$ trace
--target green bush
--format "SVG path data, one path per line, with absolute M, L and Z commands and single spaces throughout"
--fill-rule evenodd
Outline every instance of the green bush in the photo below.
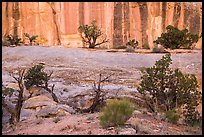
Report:
M 173 70 L 169 67 L 172 62 L 171 57 L 170 59 L 171 54 L 167 54 L 163 56 L 161 60 L 157 61 L 153 67 L 147 68 L 140 71 L 142 72 L 141 83 L 139 84 L 138 91 L 145 96 L 149 94 L 149 95 L 151 102 L 149 106 L 150 107 L 152 111 L 158 111 L 155 109 L 161 109 L 159 110 L 168 112 L 167 111 L 178 108 L 184 105 L 186 110 L 192 115 L 187 115 L 193 117 L 189 119 L 193 119 L 196 106 L 198 106 L 199 102 L 201 99 L 201 92 L 199 92 L 198 87 L 198 83 L 196 78 L 195 75 L 184 74 L 178 69 Z M 152 107 L 151 104 L 155 104 Z M 187 118 L 185 114 L 184 116 Z
M 184 120 L 187 125 L 194 126 L 201 126 L 202 124 L 202 118 L 197 110 L 196 112 L 195 110 L 195 106 L 190 105 L 186 105 L 185 107 L 184 114 L 185 119 Z
M 10 34 L 11 35 L 7 35 L 4 42 L 5 43 L 10 44 L 8 46 L 12 45 L 16 45 L 17 46 L 21 44 L 22 43 L 22 39 L 17 36 L 19 35 L 15 36 L 14 36 Z
M 96 21 L 92 21 L 91 24 L 92 25 L 80 25 L 78 28 L 78 30 L 81 35 L 82 41 L 84 44 L 88 44 L 89 48 L 95 48 L 95 47 L 104 43 L 108 42 L 109 41 L 105 38 L 107 37 L 103 38 L 100 42 L 97 42 L 100 37 L 102 37 L 103 33 L 102 33 L 101 29 L 96 26 Z
M 146 43 L 142 45 L 142 48 L 145 49 L 150 49 L 149 45 L 150 44 Z
M 44 85 L 48 82 L 49 78 L 46 72 L 44 72 L 44 66 L 41 64 L 37 64 L 39 65 L 36 65 L 30 68 L 25 75 L 24 78 L 25 81 L 24 82 L 26 89 L 28 89 L 33 86 L 37 86 L 38 87 L 42 85 Z
M 138 45 L 138 41 L 137 41 L 134 39 L 130 40 L 128 40 L 130 41 L 126 43 L 126 45 L 131 47 L 135 49 Z
M 178 113 L 174 110 L 170 110 L 166 112 L 166 117 L 169 122 L 176 124 L 178 121 L 180 117 Z
M 38 35 L 35 35 L 31 36 L 27 33 L 24 33 L 24 36 L 28 38 L 30 42 L 31 46 L 32 45 L 32 41 L 33 42 L 37 39 Z
M 12 88 L 6 87 L 2 85 L 2 98 L 5 98 L 7 96 L 11 97 L 13 94 L 15 90 Z
M 177 28 L 170 25 L 169 25 L 166 27 L 167 31 L 166 33 L 162 33 L 160 38 L 159 36 L 158 39 L 154 41 L 154 43 L 163 45 L 165 47 L 163 48 L 169 49 L 167 48 L 174 49 L 181 49 L 179 48 L 190 49 L 194 47 L 192 47 L 193 43 L 194 43 L 198 42 L 199 36 L 197 35 L 190 34 L 188 30 L 187 29 L 181 30 L 180 30 Z
M 112 100 L 107 101 L 107 105 L 103 108 L 101 113 L 100 116 L 100 123 L 103 127 L 114 126 L 124 125 L 124 124 L 132 115 L 134 108 L 133 109 L 133 104 L 129 101 L 125 99 L 120 100 L 114 99 L 110 99 Z

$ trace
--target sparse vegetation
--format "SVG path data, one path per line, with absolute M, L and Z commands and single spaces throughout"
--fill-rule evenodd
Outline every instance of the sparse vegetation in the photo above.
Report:
M 114 126 L 124 125 L 127 120 L 132 116 L 133 110 L 134 110 L 133 105 L 130 101 L 124 99 L 120 100 L 114 99 L 112 99 L 107 101 L 107 104 L 103 109 L 100 116 L 100 122 L 103 127 Z
M 163 45 L 165 47 L 163 48 L 169 49 L 167 48 L 174 49 L 181 49 L 179 48 L 187 49 L 191 49 L 193 48 L 193 44 L 198 42 L 199 37 L 196 33 L 196 35 L 189 33 L 188 29 L 179 30 L 179 29 L 171 25 L 168 25 L 166 28 L 167 32 L 166 33 L 162 33 L 160 38 L 159 36 L 158 39 L 154 41 L 154 43 Z
M 105 38 L 101 38 L 103 37 L 103 33 L 102 33 L 101 29 L 96 26 L 96 21 L 92 21 L 91 24 L 92 25 L 80 25 L 78 28 L 78 30 L 81 35 L 82 41 L 84 44 L 89 46 L 89 48 L 95 48 L 95 47 L 104 43 L 108 42 L 108 41 L 105 36 Z M 102 41 L 98 42 L 100 38 L 102 39 L 100 40 Z
M 172 123 L 177 124 L 178 121 L 180 117 L 178 113 L 174 110 L 168 110 L 166 113 L 166 117 L 168 121 Z
M 185 106 L 184 114 L 185 120 L 184 120 L 186 124 L 190 125 L 191 126 L 198 126 L 202 127 L 202 117 L 197 110 L 196 112 L 195 109 L 196 105 L 194 106 L 190 104 L 194 103 L 198 103 L 195 101 L 192 102 L 188 102 L 188 105 Z
M 42 64 L 39 64 L 35 65 L 28 70 L 24 77 L 25 81 L 24 81 L 26 89 L 28 89 L 32 87 L 32 86 L 41 87 L 45 89 L 51 93 L 54 101 L 57 102 L 58 102 L 57 96 L 53 93 L 54 87 L 55 86 L 53 83 L 51 90 L 48 86 L 48 81 L 49 81 L 51 76 L 53 72 L 52 72 L 48 75 L 44 70 L 44 65 Z
M 44 37 L 40 37 L 36 40 L 36 44 L 39 45 L 43 45 L 47 43 L 48 41 L 48 39 Z
M 25 81 L 25 85 L 26 89 L 28 89 L 33 86 L 38 86 L 36 87 L 44 86 L 46 86 L 44 85 L 48 82 L 49 78 L 47 73 L 43 70 L 44 68 L 43 64 L 39 64 L 35 65 L 28 70 L 24 77 Z
M 104 96 L 106 95 L 104 93 L 101 89 L 101 84 L 106 81 L 108 80 L 108 79 L 111 75 L 108 76 L 103 79 L 102 78 L 102 74 L 99 74 L 99 81 L 97 82 L 97 86 L 95 81 L 94 80 L 93 89 L 95 93 L 94 100 L 92 104 L 89 108 L 85 109 L 74 108 L 78 111 L 84 113 L 89 113 L 89 112 L 93 113 L 95 111 L 100 111 L 101 107 L 105 104 Z
M 138 41 L 137 41 L 134 39 L 130 40 L 128 40 L 130 41 L 126 43 L 126 45 L 131 47 L 135 49 L 138 45 Z
M 150 44 L 146 43 L 142 45 L 142 48 L 145 49 L 150 49 L 149 45 Z
M 10 46 L 13 45 L 18 46 L 22 43 L 22 39 L 17 36 L 19 35 L 14 36 L 10 34 L 11 35 L 7 35 L 4 41 L 4 43 L 6 46 Z
M 24 36 L 28 38 L 30 42 L 30 45 L 32 45 L 32 43 L 36 41 L 38 36 L 39 35 L 35 35 L 31 36 L 27 33 L 24 33 Z
M 179 69 L 175 69 L 174 71 L 169 67 L 172 62 L 171 57 L 170 59 L 171 54 L 165 54 L 167 55 L 163 56 L 161 60 L 157 61 L 153 67 L 147 68 L 143 70 L 141 70 L 142 74 L 141 80 L 142 78 L 142 80 L 138 88 L 138 91 L 142 94 L 143 94 L 146 101 L 146 103 L 153 112 L 162 111 L 168 112 L 170 110 L 178 108 L 182 106 L 182 105 L 186 106 L 185 109 L 186 110 L 188 114 L 184 114 L 185 118 L 189 119 L 194 120 L 196 113 L 195 107 L 198 106 L 199 102 L 201 98 L 201 94 L 198 90 L 198 83 L 196 79 L 195 75 L 183 74 Z M 188 116 L 192 118 L 190 118 L 186 117 Z
M 6 96 L 10 96 L 10 98 L 13 94 L 15 90 L 11 88 L 7 88 L 3 86 L 3 83 L 2 86 L 2 107 L 3 107 L 11 114 L 10 123 L 11 124 L 16 124 L 14 123 L 19 122 L 20 118 L 21 110 L 23 103 L 24 99 L 23 97 L 24 89 L 23 78 L 25 71 L 25 69 L 20 69 L 18 72 L 18 76 L 16 76 L 13 74 L 11 74 L 13 78 L 17 81 L 19 88 L 20 89 L 16 91 L 18 92 L 17 99 L 17 103 L 16 101 L 14 108 L 12 105 L 6 98 Z

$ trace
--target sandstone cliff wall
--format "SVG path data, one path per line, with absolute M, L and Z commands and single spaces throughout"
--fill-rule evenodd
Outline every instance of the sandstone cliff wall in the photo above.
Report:
M 97 24 L 107 36 L 110 42 L 105 44 L 108 48 L 115 46 L 123 45 L 130 39 L 135 39 L 139 41 L 139 47 L 146 43 L 153 47 L 153 41 L 164 32 L 167 25 L 172 25 L 177 26 L 179 29 L 188 28 L 192 33 L 201 35 L 202 29 L 202 4 L 170 2 L 57 2 L 53 3 L 45 2 L 2 2 L 2 38 L 8 34 L 17 34 L 23 38 L 23 33 L 28 33 L 34 35 L 38 35 L 42 39 L 46 39 L 49 41 L 45 44 L 52 45 L 56 45 L 61 44 L 65 46 L 73 46 L 80 47 L 82 44 L 77 29 L 80 24 L 89 24 L 94 18 L 97 22 Z M 202 42 L 201 39 L 197 45 L 198 49 L 202 47 Z

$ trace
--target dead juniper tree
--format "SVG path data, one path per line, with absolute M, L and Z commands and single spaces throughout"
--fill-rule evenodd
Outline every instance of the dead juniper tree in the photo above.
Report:
M 14 108 L 11 103 L 6 100 L 5 97 L 8 94 L 10 94 L 11 97 L 12 95 L 14 91 L 15 90 L 9 90 L 12 88 L 8 89 L 10 88 L 5 88 L 5 86 L 2 90 L 2 107 L 4 107 L 11 115 L 10 123 L 13 124 L 17 122 L 19 122 L 20 118 L 21 110 L 24 100 L 23 95 L 24 89 L 23 76 L 24 78 L 25 69 L 20 69 L 18 72 L 18 76 L 13 75 L 15 74 L 9 74 L 17 81 L 19 89 L 17 91 L 18 93 L 17 102 Z M 9 92 L 11 93 L 8 93 Z
M 86 109 L 82 109 L 76 108 L 76 109 L 78 112 L 87 113 L 91 112 L 92 114 L 95 110 L 96 112 L 97 107 L 103 105 L 105 100 L 104 98 L 105 94 L 101 89 L 101 83 L 106 82 L 104 81 L 108 81 L 108 80 L 112 74 L 111 74 L 108 76 L 102 79 L 102 74 L 99 74 L 99 79 L 97 83 L 94 81 L 93 85 L 93 89 L 95 93 L 95 94 L 92 105 L 88 108 Z

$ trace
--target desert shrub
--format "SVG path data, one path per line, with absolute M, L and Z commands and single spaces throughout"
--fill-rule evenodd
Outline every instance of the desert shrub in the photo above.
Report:
M 24 81 L 26 89 L 28 89 L 33 86 L 37 86 L 38 87 L 44 85 L 48 82 L 49 78 L 46 72 L 44 72 L 43 68 L 44 70 L 44 68 L 43 64 L 38 64 L 36 65 L 35 65 L 28 70 L 24 77 L 24 80 L 26 81 Z
M 107 105 L 103 108 L 101 113 L 100 116 L 100 124 L 104 127 L 111 126 L 115 126 L 124 125 L 124 124 L 131 116 L 133 112 L 134 108 L 133 109 L 133 104 L 129 101 L 125 99 L 120 100 L 114 99 L 112 99 L 107 101 Z
M 91 24 L 92 25 L 80 25 L 78 28 L 78 30 L 81 35 L 82 41 L 85 45 L 88 44 L 89 48 L 95 48 L 95 47 L 104 43 L 108 42 L 108 41 L 105 36 L 105 38 L 102 38 L 103 34 L 101 30 L 101 29 L 96 26 L 96 21 L 92 21 Z M 103 39 L 99 42 L 96 42 L 100 39 L 99 38 Z
M 11 97 L 13 94 L 15 90 L 12 88 L 6 87 L 2 85 L 2 98 L 5 98 L 7 96 Z
M 186 105 L 185 107 L 184 114 L 185 119 L 184 120 L 187 125 L 194 126 L 201 126 L 202 124 L 202 118 L 197 110 L 196 112 L 195 110 L 195 106 L 190 105 Z
M 7 38 L 3 38 L 2 41 L 2 46 L 10 46 L 10 43 Z
M 149 45 L 150 44 L 146 43 L 142 45 L 142 48 L 145 49 L 150 49 Z
M 44 37 L 41 37 L 37 39 L 36 42 L 37 45 L 43 45 L 47 43 L 48 41 L 48 39 Z
M 138 41 L 137 41 L 134 39 L 130 40 L 126 43 L 126 45 L 131 47 L 135 49 L 138 45 Z
M 33 41 L 34 42 L 35 42 L 38 36 L 39 35 L 35 35 L 31 36 L 27 33 L 23 33 L 25 34 L 23 35 L 29 39 L 31 46 Z
M 163 45 L 167 50 L 167 48 L 174 49 L 178 49 L 182 48 L 187 49 L 191 49 L 193 44 L 194 43 L 198 42 L 199 37 L 200 36 L 189 33 L 188 29 L 179 30 L 179 29 L 170 25 L 169 24 L 166 28 L 167 32 L 166 33 L 162 33 L 160 38 L 159 36 L 158 39 L 154 41 L 154 43 Z
M 26 89 L 28 89 L 34 86 L 43 88 L 47 90 L 47 91 L 51 93 L 53 100 L 58 103 L 59 102 L 57 97 L 53 91 L 54 89 L 55 84 L 53 84 L 51 88 L 49 88 L 48 81 L 49 81 L 52 74 L 52 72 L 48 75 L 44 70 L 44 64 L 40 64 L 42 63 L 35 65 L 28 70 L 24 77 L 24 82 Z
M 171 57 L 170 59 L 171 54 L 167 54 L 163 56 L 161 60 L 157 61 L 153 67 L 147 68 L 141 70 L 142 74 L 141 80 L 142 79 L 141 83 L 139 84 L 138 91 L 145 96 L 150 95 L 149 97 L 151 102 L 152 103 L 147 103 L 153 112 L 154 111 L 158 111 L 156 110 L 157 108 L 163 111 L 167 111 L 181 107 L 182 105 L 186 106 L 185 108 L 188 112 L 192 114 L 193 115 L 187 115 L 193 117 L 195 111 L 195 107 L 198 106 L 199 102 L 201 99 L 201 94 L 198 90 L 198 83 L 196 78 L 195 75 L 191 74 L 184 74 L 178 69 L 173 70 L 169 67 L 172 62 Z M 192 107 L 192 110 L 188 109 Z M 152 106 L 150 105 L 153 104 Z
M 17 46 L 21 44 L 22 43 L 22 39 L 17 36 L 19 35 L 15 36 L 14 36 L 10 34 L 11 35 L 7 35 L 4 42 L 10 45 L 7 46 L 14 45 L 16 45 Z
M 180 117 L 178 113 L 174 110 L 168 110 L 166 113 L 166 117 L 169 122 L 176 124 L 178 121 Z

